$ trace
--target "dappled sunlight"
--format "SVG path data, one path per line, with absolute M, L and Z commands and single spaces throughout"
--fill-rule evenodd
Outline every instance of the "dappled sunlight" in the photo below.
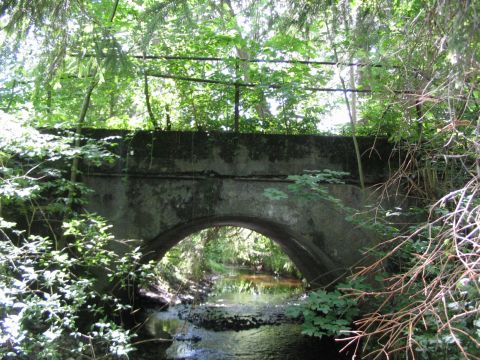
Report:
M 8 0 L 0 2 L 0 358 L 4 359 L 233 360 L 341 359 L 478 360 L 480 352 L 480 20 L 479 1 L 363 0 Z
M 230 227 L 214 227 L 190 235 L 168 251 L 160 262 L 162 269 L 160 276 L 176 281 L 185 280 L 178 292 L 189 291 L 188 286 L 208 281 L 207 291 L 202 294 L 196 294 L 196 298 L 181 305 L 171 306 L 165 311 L 150 310 L 144 327 L 152 337 L 172 337 L 172 344 L 164 350 L 168 357 L 179 358 L 191 356 L 198 359 L 205 359 L 230 357 L 238 359 L 256 359 L 260 356 L 274 357 L 280 354 L 294 357 L 301 355 L 302 359 L 315 359 L 314 352 L 308 351 L 320 345 L 318 339 L 305 339 L 301 334 L 301 330 L 297 319 L 288 317 L 285 312 L 304 297 L 306 283 L 302 281 L 299 273 L 279 246 L 263 235 L 244 228 Z M 167 268 L 173 274 L 164 273 Z M 284 339 L 280 344 L 278 338 Z
M 169 250 L 160 261 L 161 266 L 166 269 L 171 268 L 175 275 L 184 280 L 188 278 L 200 280 L 203 276 L 219 274 L 228 275 L 231 267 L 249 269 L 254 272 L 267 272 L 275 276 L 284 275 L 294 277 L 299 277 L 300 273 L 278 245 L 268 238 L 249 229 L 234 227 L 213 227 L 191 235 Z

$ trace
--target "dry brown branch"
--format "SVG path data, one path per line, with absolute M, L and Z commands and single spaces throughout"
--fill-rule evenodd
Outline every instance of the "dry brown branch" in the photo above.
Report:
M 480 207 L 479 203 L 480 183 L 475 176 L 462 188 L 449 192 L 433 204 L 430 210 L 428 219 L 425 224 L 406 236 L 399 236 L 378 246 L 390 248 L 385 255 L 370 266 L 359 271 L 357 277 L 382 269 L 384 263 L 422 236 L 429 239 L 422 253 L 413 254 L 411 266 L 404 272 L 392 275 L 385 281 L 384 287 L 377 291 L 365 292 L 352 290 L 351 295 L 363 300 L 374 298 L 383 299 L 374 311 L 356 322 L 356 331 L 346 338 L 347 344 L 363 342 L 363 348 L 374 348 L 365 357 L 377 359 L 387 355 L 404 353 L 407 359 L 414 359 L 416 351 L 423 347 L 415 338 L 415 330 L 421 328 L 435 330 L 440 338 L 449 335 L 465 359 L 478 359 L 477 355 L 468 350 L 467 341 L 478 347 L 479 343 L 475 336 L 456 324 L 463 320 L 475 318 L 480 312 L 480 299 L 466 301 L 461 287 L 472 283 L 478 290 L 480 274 Z M 408 301 L 401 307 L 396 306 L 392 312 L 388 310 L 400 295 L 406 296 Z M 437 269 L 433 275 L 431 269 Z

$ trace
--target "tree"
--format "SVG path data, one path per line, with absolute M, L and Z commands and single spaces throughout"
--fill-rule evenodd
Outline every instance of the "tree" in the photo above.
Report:
M 346 135 L 382 135 L 394 142 L 401 160 L 384 186 L 379 188 L 380 197 L 394 201 L 396 206 L 404 208 L 409 204 L 397 194 L 412 197 L 427 210 L 424 221 L 394 234 L 389 231 L 378 251 L 380 260 L 360 274 L 388 275 L 379 291 L 366 292 L 350 291 L 351 295 L 368 302 L 375 296 L 383 300 L 376 312 L 362 317 L 352 341 L 362 340 L 373 356 L 405 352 L 407 357 L 421 357 L 424 352 L 441 350 L 459 357 L 470 358 L 477 356 L 479 318 L 478 281 L 480 141 L 478 1 L 474 0 L 461 2 L 424 0 L 374 1 L 218 1 L 207 0 L 179 1 L 145 1 L 141 7 L 137 1 L 43 1 L 9 0 L 0 4 L 0 19 L 2 26 L 0 64 L 4 70 L 0 79 L 0 107 L 11 115 L 28 117 L 35 126 L 76 127 L 168 128 L 182 130 L 213 130 L 279 133 L 319 133 L 319 122 L 326 112 L 339 104 L 350 105 L 350 124 L 340 131 Z M 368 154 L 357 154 L 359 169 L 375 152 L 373 148 Z M 75 164 L 70 178 L 77 181 Z

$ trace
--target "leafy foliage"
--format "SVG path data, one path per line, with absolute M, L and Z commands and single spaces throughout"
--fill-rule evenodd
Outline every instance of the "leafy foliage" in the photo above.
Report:
M 220 227 L 207 229 L 189 236 L 168 251 L 160 263 L 161 271 L 167 279 L 174 274 L 184 279 L 202 280 L 206 274 L 228 272 L 227 266 L 242 266 L 250 268 L 256 271 L 269 272 L 273 274 L 299 277 L 300 275 L 293 264 L 279 246 L 267 237 L 247 229 L 231 227 Z
M 76 211 L 84 202 L 82 195 L 87 192 L 83 186 L 71 183 L 64 179 L 61 170 L 63 161 L 70 159 L 80 152 L 92 161 L 100 161 L 107 152 L 96 145 L 88 144 L 81 149 L 73 148 L 68 139 L 38 132 L 26 124 L 4 117 L 0 137 L 0 161 L 1 165 L 0 194 L 0 358 L 41 359 L 64 359 L 71 356 L 96 356 L 103 354 L 113 357 L 125 357 L 133 348 L 132 343 L 135 333 L 122 327 L 122 318 L 132 310 L 127 297 L 121 294 L 132 295 L 134 284 L 142 281 L 150 271 L 149 265 L 141 265 L 141 254 L 138 248 L 128 251 L 122 256 L 112 250 L 111 244 L 116 241 L 109 232 L 110 226 L 101 218 L 93 214 L 80 215 Z M 73 204 L 68 194 L 72 190 L 76 193 Z M 114 288 L 121 289 L 114 294 L 107 291 Z
M 288 185 L 288 191 L 306 201 L 323 199 L 338 203 L 338 200 L 329 195 L 328 189 L 322 184 L 341 184 L 345 182 L 342 178 L 350 174 L 349 173 L 327 169 L 316 171 L 305 171 L 305 174 L 301 175 L 291 175 L 286 178 L 294 183 Z M 264 190 L 264 195 L 273 200 L 278 200 L 288 198 L 288 194 L 276 188 L 268 188 Z
M 459 359 L 474 356 L 477 350 L 476 338 L 478 331 L 478 312 L 480 295 L 474 263 L 478 226 L 474 223 L 478 213 L 477 180 L 472 180 L 459 190 L 450 192 L 436 203 L 429 213 L 419 208 L 384 210 L 375 206 L 376 218 L 365 221 L 365 215 L 372 213 L 367 209 L 363 212 L 349 207 L 331 195 L 318 179 L 318 175 L 307 174 L 292 178 L 296 182 L 289 188 L 291 195 L 270 188 L 266 195 L 273 199 L 296 196 L 309 201 L 328 201 L 346 215 L 346 219 L 389 240 L 367 251 L 377 259 L 372 266 L 365 268 L 352 277 L 350 285 L 340 284 L 332 291 L 319 290 L 312 292 L 304 303 L 292 311 L 292 316 L 303 315 L 305 334 L 316 336 L 346 336 L 354 319 L 356 330 L 350 332 L 354 337 L 347 336 L 350 341 L 363 335 L 368 341 L 364 348 L 377 355 L 378 347 L 368 342 L 374 341 L 386 348 L 407 347 L 409 339 L 415 339 L 415 345 L 410 346 L 413 355 L 423 359 L 432 358 L 432 353 L 437 354 L 433 359 L 442 359 L 446 356 Z M 418 221 L 403 230 L 396 224 L 398 216 L 407 216 Z M 375 276 L 375 288 L 362 284 L 360 275 Z M 356 319 L 360 303 L 364 309 L 363 318 Z M 382 335 L 370 334 L 369 326 L 375 327 Z M 348 311 L 350 306 L 356 309 L 352 312 Z M 418 314 L 413 319 L 409 314 Z
M 336 285 L 336 289 L 332 291 L 320 290 L 312 291 L 302 303 L 289 309 L 289 315 L 293 317 L 297 317 L 301 315 L 303 318 L 302 332 L 306 335 L 319 337 L 328 336 L 345 336 L 351 328 L 354 319 L 359 315 L 360 311 L 358 303 L 355 298 L 348 297 L 344 289 L 365 289 L 368 287 L 359 280 L 348 283 L 340 283 Z
M 6 222 L 2 219 L 0 256 L 2 260 L 0 284 L 1 291 L 0 304 L 1 323 L 0 328 L 1 358 L 63 359 L 74 354 L 85 354 L 106 353 L 116 356 L 125 355 L 132 350 L 131 340 L 134 334 L 118 325 L 114 320 L 120 318 L 122 312 L 130 309 L 130 305 L 124 305 L 120 299 L 99 290 L 96 277 L 93 271 L 98 267 L 118 269 L 119 256 L 105 246 L 112 238 L 104 221 L 95 217 L 88 216 L 84 218 L 65 223 L 65 235 L 74 237 L 74 245 L 56 251 L 54 242 L 51 238 L 34 235 L 25 238 L 22 231 L 17 230 L 12 223 Z M 108 277 L 111 282 L 123 281 L 130 275 L 117 270 Z M 131 266 L 135 266 L 135 262 L 130 262 Z
M 376 231 L 386 241 L 371 252 L 380 259 L 361 273 L 382 274 L 384 287 L 370 293 L 354 292 L 360 299 L 369 303 L 380 297 L 386 305 L 357 323 L 361 330 L 353 335 L 377 356 L 403 354 L 407 357 L 478 358 L 478 179 L 480 175 L 478 80 L 479 59 L 478 2 L 402 0 L 396 1 L 312 1 L 308 0 L 260 1 L 132 1 L 46 1 L 6 0 L 0 6 L 0 109 L 17 118 L 33 119 L 36 125 L 62 128 L 83 127 L 153 128 L 206 131 L 234 129 L 235 97 L 240 95 L 239 130 L 245 132 L 290 133 L 319 133 L 321 120 L 341 103 L 348 106 L 351 123 L 338 131 L 346 135 L 383 135 L 395 142 L 398 161 L 386 185 L 379 189 L 380 199 L 396 202 L 391 210 L 383 210 L 383 201 L 369 213 L 380 215 L 370 220 L 331 197 L 321 184 L 332 181 L 335 174 L 307 174 L 295 177 L 287 194 L 271 188 L 265 192 L 272 199 L 297 195 L 312 201 L 330 201 L 350 220 Z M 0 159 L 0 216 L 26 231 L 24 241 L 53 241 L 53 251 L 61 251 L 63 219 L 83 221 L 74 214 L 82 205 L 83 186 L 66 181 L 56 165 L 96 153 L 23 131 L 15 135 L 2 120 Z M 427 215 L 421 220 L 403 227 L 395 224 L 396 214 L 411 208 L 396 196 L 400 193 L 412 197 Z M 329 59 L 333 64 L 286 62 L 282 60 Z M 332 91 L 325 94 L 312 89 L 325 87 L 345 90 L 343 99 Z M 213 259 L 223 251 L 212 245 L 202 243 L 202 249 L 211 250 Z M 97 236 L 85 229 L 74 236 Z M 257 255 L 247 254 L 254 264 Z M 212 267 L 222 264 L 211 260 Z

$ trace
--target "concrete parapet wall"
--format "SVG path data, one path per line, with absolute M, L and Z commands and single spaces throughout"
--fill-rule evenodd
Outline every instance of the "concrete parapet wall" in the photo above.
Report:
M 113 165 L 98 167 L 84 166 L 83 181 L 95 191 L 91 198 L 89 209 L 106 217 L 113 225 L 113 232 L 118 238 L 140 239 L 150 258 L 159 258 L 172 246 L 189 234 L 210 226 L 232 225 L 246 227 L 264 234 L 278 242 L 304 275 L 313 283 L 323 285 L 333 280 L 361 258 L 361 250 L 377 241 L 372 234 L 349 223 L 342 212 L 326 200 L 306 201 L 294 195 L 282 200 L 272 200 L 265 196 L 265 190 L 273 187 L 287 192 L 287 175 L 301 174 L 305 170 L 318 170 L 327 169 L 350 172 L 347 184 L 321 185 L 328 187 L 330 193 L 349 206 L 362 207 L 368 196 L 356 186 L 356 161 L 351 138 L 340 137 L 232 134 L 215 133 L 159 132 L 153 133 L 94 130 L 86 133 L 93 138 L 109 138 L 117 144 L 115 150 L 119 157 Z M 359 138 L 363 153 L 367 183 L 372 184 L 382 181 L 386 177 L 388 170 L 386 159 L 391 150 L 383 139 Z M 366 157 L 375 140 L 375 147 L 371 158 Z

